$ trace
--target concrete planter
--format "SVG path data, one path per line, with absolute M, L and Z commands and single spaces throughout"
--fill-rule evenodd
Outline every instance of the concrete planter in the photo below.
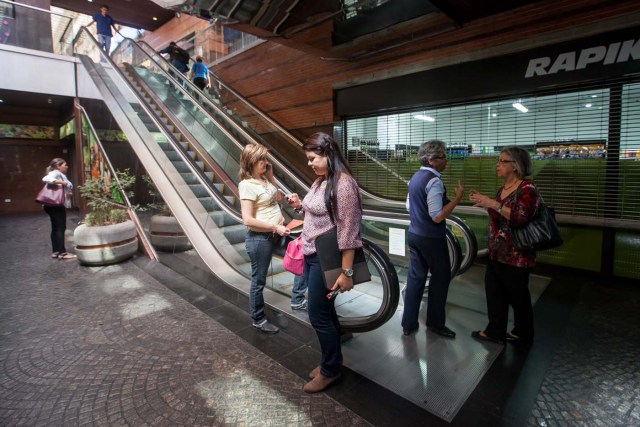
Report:
M 122 223 L 103 226 L 93 226 L 89 227 L 84 224 L 77 227 L 74 231 L 74 241 L 79 262 L 86 265 L 106 265 L 116 263 L 130 258 L 137 252 L 138 246 L 138 240 L 135 225 L 132 221 L 128 220 Z
M 192 248 L 191 244 L 175 217 L 162 215 L 155 215 L 151 217 L 149 229 L 150 235 L 150 241 L 155 248 L 162 251 L 175 252 L 185 251 Z

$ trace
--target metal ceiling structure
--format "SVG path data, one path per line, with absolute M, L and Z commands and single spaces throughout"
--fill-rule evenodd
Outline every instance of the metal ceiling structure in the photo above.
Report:
M 241 31 L 322 56 L 354 60 L 394 47 L 408 40 L 414 41 L 457 29 L 472 21 L 521 7 L 540 0 L 490 0 L 484 1 L 458 0 L 338 0 L 188 0 L 170 7 L 177 12 L 186 13 L 206 19 L 219 19 L 226 25 Z M 327 37 L 309 37 L 308 30 L 315 28 Z

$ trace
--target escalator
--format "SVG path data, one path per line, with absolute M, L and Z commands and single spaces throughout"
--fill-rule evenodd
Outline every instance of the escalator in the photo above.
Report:
M 144 42 L 135 44 L 151 58 L 154 70 L 160 68 L 175 77 L 177 81 L 190 94 L 196 95 L 191 98 L 185 95 L 178 94 L 177 98 L 187 108 L 194 111 L 196 119 L 206 122 L 209 114 L 230 134 L 243 144 L 254 140 L 271 148 L 272 161 L 275 165 L 274 172 L 284 189 L 304 195 L 315 178 L 306 164 L 301 148 L 302 144 L 299 140 L 262 112 L 214 74 L 210 72 L 210 80 L 220 89 L 217 95 L 211 90 L 203 93 L 176 70 L 160 55 Z M 477 241 L 474 233 L 461 218 L 452 215 L 447 219 L 448 237 L 452 277 L 468 270 L 474 262 L 478 249 Z M 380 197 L 361 188 L 365 217 L 386 218 L 392 219 L 397 226 L 408 229 L 409 219 L 404 207 L 404 202 Z M 364 234 L 372 239 L 383 248 L 388 249 L 389 243 L 388 224 L 384 232 L 373 220 L 364 222 Z M 158 91 L 158 87 L 148 80 L 147 73 L 154 71 L 148 68 L 152 63 L 138 59 L 139 78 L 149 82 L 149 89 Z M 201 110 L 195 105 L 190 102 L 195 102 L 200 106 Z M 120 56 L 117 50 L 113 57 Z
M 105 103 L 138 157 L 200 257 L 218 279 L 246 294 L 249 290 L 250 263 L 244 247 L 245 228 L 241 221 L 237 191 L 238 156 L 243 145 L 236 140 L 247 132 L 235 128 L 236 136 L 220 123 L 227 115 L 214 107 L 218 115 L 208 114 L 178 79 L 173 78 L 161 68 L 154 69 L 154 61 L 132 42 L 127 43 L 129 62 L 116 55 L 114 62 L 105 55 L 88 31 L 82 29 L 76 41 L 76 53 L 100 92 Z M 399 287 L 395 268 L 384 251 L 365 238 L 365 251 L 372 276 L 372 282 L 351 292 L 349 298 L 367 302 L 365 311 L 351 312 L 347 304 L 339 304 L 338 311 L 345 331 L 361 332 L 377 328 L 392 316 L 398 303 Z M 273 258 L 271 277 L 273 282 L 293 282 L 293 275 L 283 270 L 279 259 Z

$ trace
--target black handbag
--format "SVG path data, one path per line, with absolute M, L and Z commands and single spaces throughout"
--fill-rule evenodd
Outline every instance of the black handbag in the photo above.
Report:
M 560 233 L 555 217 L 555 212 L 553 208 L 547 205 L 541 200 L 540 204 L 534 216 L 529 223 L 521 227 L 515 228 L 511 227 L 511 235 L 513 244 L 520 250 L 530 250 L 539 251 L 554 248 L 563 244 L 563 240 Z
M 335 283 L 339 275 L 343 272 L 342 267 L 342 256 L 338 245 L 337 234 L 337 229 L 335 228 L 317 237 L 315 241 L 316 251 L 318 255 L 321 269 L 322 271 L 326 289 L 330 289 Z M 354 285 L 370 281 L 371 275 L 368 269 L 366 257 L 362 248 L 355 249 L 354 259 L 352 268 L 354 272 L 353 279 Z

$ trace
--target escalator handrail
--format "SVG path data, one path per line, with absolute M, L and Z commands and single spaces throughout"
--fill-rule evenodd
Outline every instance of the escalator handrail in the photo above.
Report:
M 124 82 L 135 95 L 140 105 L 156 127 L 162 132 L 169 143 L 187 165 L 189 169 L 196 177 L 200 184 L 204 186 L 209 196 L 212 197 L 222 210 L 237 221 L 242 222 L 241 216 L 234 210 L 228 207 L 226 201 L 224 203 L 219 195 L 212 189 L 208 182 L 202 178 L 201 174 L 196 170 L 191 160 L 183 151 L 179 145 L 174 139 L 173 135 L 166 127 L 153 113 L 151 108 L 147 105 L 146 101 L 139 96 L 138 92 L 132 84 L 113 61 L 110 56 L 105 54 L 103 50 L 99 48 L 99 43 L 93 36 L 88 29 L 83 27 L 79 32 L 85 30 L 90 39 L 99 49 L 102 56 L 107 59 L 112 66 L 121 76 Z
M 226 90 L 242 101 L 256 114 L 276 128 L 279 131 L 300 147 L 302 147 L 302 143 L 285 128 L 275 121 L 268 115 L 263 112 L 252 103 L 237 92 L 230 86 L 229 86 L 207 67 L 210 76 Z M 147 45 L 149 49 L 154 49 L 146 41 L 142 40 L 137 43 Z M 190 60 L 195 63 L 194 58 L 190 57 Z
M 166 78 L 172 79 L 181 92 L 185 95 L 206 115 L 217 121 L 214 117 L 213 118 L 190 93 L 184 89 L 178 80 L 165 71 L 163 67 L 158 62 L 143 46 L 150 50 L 164 62 L 164 66 L 169 67 L 176 73 L 182 75 L 175 67 L 147 43 L 143 41 L 137 42 L 128 38 L 129 43 L 137 45 L 147 58 L 155 64 L 163 73 Z M 288 178 L 292 179 L 298 187 L 302 188 L 308 192 L 309 188 L 305 182 L 299 179 L 296 174 L 290 173 L 289 168 L 282 164 L 278 158 L 269 154 L 270 160 L 279 171 L 284 171 Z M 388 205 L 390 204 L 397 209 L 405 209 L 405 203 L 391 200 L 374 195 L 361 188 L 361 192 L 368 197 Z M 467 256 L 462 261 L 461 265 L 465 267 L 461 272 L 454 271 L 455 274 L 459 274 L 465 271 L 471 266 L 477 255 L 477 248 L 475 251 L 467 251 Z M 250 108 L 264 118 L 269 117 L 259 110 L 252 104 L 235 91 L 231 90 L 234 95 L 243 102 L 250 106 Z M 466 227 L 459 227 L 463 233 L 467 234 L 465 241 L 475 242 L 477 247 L 477 240 L 472 230 Z M 365 209 L 363 213 L 368 216 L 379 215 L 382 223 L 388 217 L 388 213 L 377 212 L 374 210 Z M 220 126 L 221 129 L 232 142 L 240 149 L 244 146 L 227 132 L 224 126 Z M 455 217 L 446 220 L 454 225 L 465 224 L 459 218 Z M 238 126 L 234 120 L 228 121 L 238 130 L 244 133 L 244 129 Z M 207 103 L 220 111 L 221 109 L 214 103 L 204 97 Z M 190 81 L 187 83 L 194 92 L 200 90 Z M 278 180 L 279 186 L 290 192 L 291 189 Z M 254 140 L 255 135 L 245 134 L 246 140 Z M 287 134 L 292 138 L 301 146 L 303 144 L 288 133 Z M 278 125 L 278 130 L 284 130 Z M 186 77 L 182 80 L 189 80 Z M 225 88 L 229 89 L 226 83 Z
M 113 67 L 117 72 L 125 85 L 134 93 L 139 102 L 141 107 L 160 131 L 165 134 L 165 136 L 174 149 L 178 152 L 181 157 L 187 164 L 192 171 L 193 166 L 191 162 L 177 149 L 176 144 L 165 129 L 158 121 L 154 114 L 150 111 L 145 101 L 141 99 L 137 91 L 133 86 L 130 80 L 125 77 L 117 67 Z M 376 321 L 370 324 L 376 327 L 381 323 L 392 317 L 395 312 L 396 306 L 392 304 L 387 304 L 384 310 L 373 319 Z M 385 270 L 380 272 L 386 275 L 385 283 L 392 284 L 394 283 L 395 268 L 392 265 Z M 384 293 L 389 295 L 387 299 L 393 302 L 394 298 L 394 290 L 389 288 Z M 371 329 L 373 327 L 365 325 L 357 325 L 358 330 L 362 331 Z M 203 225 L 199 222 L 195 220 L 195 224 L 206 236 L 206 232 L 203 228 Z M 376 254 L 383 253 L 382 249 L 372 244 Z M 91 59 L 87 58 L 81 58 L 82 62 L 90 63 L 94 65 Z M 152 154 L 151 154 L 155 162 L 161 161 Z M 236 272 L 238 275 L 238 271 L 236 267 L 231 266 Z M 215 200 L 217 194 L 210 194 Z M 103 79 L 105 78 L 99 75 L 97 78 Z M 384 260 L 378 262 L 384 265 Z M 107 81 L 100 82 L 105 85 Z M 395 284 L 393 288 L 399 288 Z M 345 330 L 349 329 L 348 324 Z M 178 197 L 183 198 L 178 193 Z M 109 91 L 112 89 L 105 89 Z M 207 185 L 204 187 L 208 189 Z
M 111 177 L 115 182 L 124 201 L 131 219 L 134 224 L 140 240 L 142 243 L 145 251 L 151 260 L 158 260 L 158 256 L 155 250 L 149 241 L 137 216 L 126 192 L 124 189 L 116 171 L 111 162 L 92 122 L 89 117 L 87 112 L 83 106 L 77 100 L 74 106 L 86 120 L 94 139 L 110 173 Z
M 140 49 L 147 57 L 151 61 L 162 71 L 164 77 L 174 82 L 179 91 L 186 95 L 201 112 L 216 122 L 220 121 L 211 115 L 194 97 L 190 92 L 185 89 L 177 78 L 165 71 L 162 65 L 148 52 L 140 45 L 144 44 L 149 49 L 161 58 L 164 63 L 163 65 L 170 68 L 177 75 L 183 75 L 183 72 L 177 70 L 174 66 L 155 50 L 147 42 L 137 42 L 129 38 L 124 38 L 131 43 L 137 45 Z M 228 118 L 227 123 L 233 127 L 235 131 L 242 135 L 244 141 L 259 142 L 263 145 L 269 145 L 257 135 L 252 134 L 234 120 Z M 289 168 L 282 163 L 278 158 L 271 153 L 268 154 L 270 162 L 276 166 L 280 171 L 287 171 Z M 305 182 L 301 180 L 294 174 L 287 174 L 288 177 L 300 187 L 308 191 L 309 187 Z M 222 117 L 227 117 L 225 111 L 206 97 L 203 97 L 204 101 L 210 106 L 220 112 Z M 191 82 L 188 78 L 184 77 L 183 80 L 194 94 L 201 90 Z M 245 146 L 233 137 L 229 139 L 238 147 L 241 149 Z M 276 178 L 279 185 L 290 193 L 292 189 Z M 219 127 L 228 137 L 230 135 L 223 125 Z M 246 100 L 233 91 L 242 101 L 248 103 Z M 120 43 L 117 48 L 124 44 Z M 253 105 L 252 109 L 257 109 Z M 260 116 L 264 116 L 263 112 Z M 259 137 L 260 141 L 256 141 Z
M 478 245 L 476 236 L 472 229 L 460 218 L 454 215 L 451 215 L 447 218 L 447 222 L 453 227 L 457 227 L 461 233 L 465 235 L 464 239 L 468 247 L 466 252 L 467 256 L 463 257 L 460 267 L 458 270 L 458 275 L 462 274 L 470 268 L 478 254 Z

